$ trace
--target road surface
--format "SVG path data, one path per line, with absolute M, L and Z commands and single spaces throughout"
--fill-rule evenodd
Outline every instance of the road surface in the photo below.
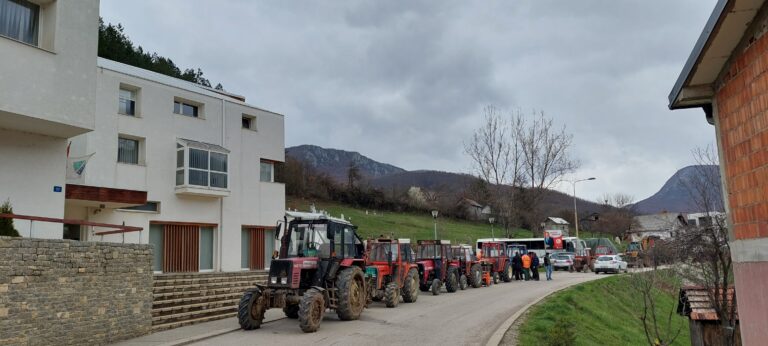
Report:
M 538 298 L 564 287 L 604 277 L 591 273 L 576 273 L 554 272 L 553 281 L 537 281 L 501 283 L 492 286 L 449 293 L 444 290 L 439 296 L 433 296 L 429 293 L 420 292 L 417 302 L 407 304 L 402 302 L 395 308 L 386 308 L 383 303 L 372 302 L 357 321 L 340 321 L 335 312 L 327 311 L 319 329 L 316 333 L 303 333 L 298 326 L 298 321 L 286 318 L 263 324 L 260 329 L 249 331 L 240 330 L 196 343 L 193 345 L 398 345 L 402 344 L 423 345 L 483 345 L 502 323 L 515 313 Z

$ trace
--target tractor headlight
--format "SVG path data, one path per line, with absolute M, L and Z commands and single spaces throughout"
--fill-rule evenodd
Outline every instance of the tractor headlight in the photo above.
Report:
M 272 284 L 276 284 L 277 282 L 277 278 L 276 276 L 272 276 L 271 278 L 270 276 L 270 281 Z
M 282 277 L 281 280 L 281 284 L 286 285 L 288 282 L 288 278 L 286 277 Z

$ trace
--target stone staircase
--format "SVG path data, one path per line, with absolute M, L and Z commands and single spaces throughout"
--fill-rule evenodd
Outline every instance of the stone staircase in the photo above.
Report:
M 179 327 L 191 324 L 236 316 L 238 302 L 244 291 L 249 288 L 254 287 L 256 283 L 266 283 L 267 271 L 244 271 L 243 272 L 187 273 L 155 274 L 154 279 L 153 292 L 152 325 L 153 332 Z

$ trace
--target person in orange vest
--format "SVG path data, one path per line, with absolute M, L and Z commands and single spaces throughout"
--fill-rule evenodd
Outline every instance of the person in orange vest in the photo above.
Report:
M 529 254 L 524 254 L 522 257 L 522 264 L 523 268 L 524 280 L 526 281 L 530 280 L 530 270 L 532 262 L 531 258 Z

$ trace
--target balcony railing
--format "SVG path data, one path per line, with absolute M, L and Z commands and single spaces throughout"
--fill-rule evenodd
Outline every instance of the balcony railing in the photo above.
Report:
M 35 216 L 15 214 L 0 214 L 0 219 L 6 218 L 24 220 L 30 220 L 29 237 L 33 237 L 34 221 L 42 222 L 68 224 L 85 226 L 106 228 L 110 230 L 95 232 L 92 234 L 102 236 L 112 234 L 123 234 L 133 232 L 143 232 L 143 227 L 128 226 L 94 222 L 72 219 L 65 219 Z M 140 234 L 139 239 L 141 239 L 141 233 Z M 123 235 L 123 243 L 125 239 Z

